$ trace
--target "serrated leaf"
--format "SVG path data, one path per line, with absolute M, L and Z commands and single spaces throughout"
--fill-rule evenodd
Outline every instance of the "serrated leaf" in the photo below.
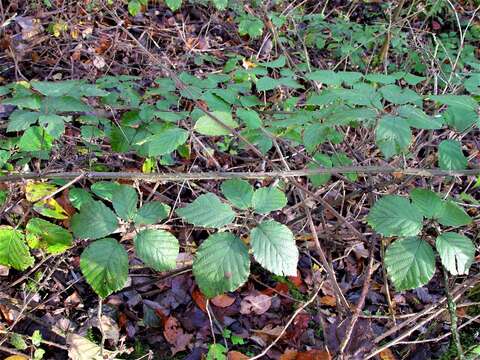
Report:
M 137 211 L 137 206 L 138 198 L 137 191 L 133 187 L 126 185 L 118 185 L 114 191 L 112 195 L 112 205 L 115 211 L 120 218 L 127 221 L 132 219 Z
M 44 216 L 62 220 L 67 219 L 68 215 L 61 205 L 55 200 L 55 199 L 51 198 L 46 200 L 37 202 L 33 204 L 33 210 Z
M 75 112 L 93 112 L 93 109 L 91 107 L 81 100 L 70 96 L 63 96 L 59 97 L 47 97 L 42 100 L 41 108 L 42 112 L 47 113 Z
M 230 135 L 231 131 L 215 121 L 215 120 L 208 115 L 204 115 L 199 118 L 195 124 L 194 129 L 197 132 L 203 135 L 214 136 Z M 231 113 L 219 111 L 215 111 L 211 113 L 214 116 L 224 124 L 234 129 L 238 127 L 238 123 L 233 119 Z
M 247 209 L 252 206 L 252 201 L 254 190 L 252 186 L 247 181 L 238 179 L 231 179 L 223 182 L 221 186 L 221 190 L 224 196 L 236 207 L 243 210 Z
M 99 201 L 92 201 L 83 205 L 79 213 L 74 215 L 71 220 L 71 226 L 74 234 L 77 238 L 84 239 L 96 239 L 104 237 L 114 232 L 118 226 L 118 221 L 116 216 L 113 211 L 109 209 L 106 205 Z
M 467 237 L 458 233 L 446 232 L 437 237 L 435 244 L 443 265 L 453 275 L 461 275 L 468 274 L 470 266 L 471 266 L 474 260 L 475 252 L 475 247 L 472 241 Z
M 181 6 L 182 2 L 182 0 L 165 0 L 166 5 L 170 8 L 170 10 L 174 11 L 178 10 Z
M 472 97 L 465 95 L 433 95 L 429 96 L 430 100 L 436 101 L 441 104 L 450 106 L 463 109 L 464 110 L 476 111 L 479 105 Z
M 285 194 L 276 187 L 264 187 L 256 190 L 253 196 L 252 203 L 255 212 L 262 214 L 267 214 L 273 211 L 281 209 L 286 205 L 287 201 Z
M 83 252 L 80 258 L 80 267 L 87 282 L 100 297 L 105 298 L 112 293 L 121 289 L 125 286 L 128 276 L 128 255 L 124 248 L 114 239 L 110 238 L 105 238 L 91 243 Z
M 296 276 L 297 272 L 297 266 L 299 255 L 293 234 L 288 227 L 275 221 L 265 221 L 256 226 L 251 232 L 250 236 L 253 253 L 255 260 L 260 263 L 263 267 L 277 275 L 283 276 Z
M 235 213 L 229 205 L 225 204 L 215 195 L 211 193 L 207 193 L 198 197 L 195 201 L 184 207 L 176 210 L 177 214 L 183 218 L 188 222 L 197 226 L 219 228 L 231 223 L 235 217 Z
M 409 103 L 421 103 L 422 99 L 416 92 L 408 88 L 402 88 L 396 85 L 390 84 L 392 85 L 386 85 L 380 88 L 379 90 L 382 95 L 384 99 L 394 104 L 401 105 Z
M 40 182 L 28 182 L 25 188 L 26 198 L 29 202 L 35 202 L 48 195 L 49 195 L 54 192 L 57 188 L 58 187 L 52 184 Z
M 236 236 L 228 232 L 224 232 L 211 235 L 202 243 L 198 249 L 193 265 L 193 271 L 195 279 L 201 290 L 209 299 L 228 291 L 234 291 L 247 281 L 250 271 L 250 261 L 247 248 L 243 242 Z
M 408 124 L 403 118 L 391 116 L 388 115 L 381 118 L 376 129 L 376 142 L 386 159 L 406 151 L 410 145 L 412 138 L 412 133 Z
M 72 244 L 73 239 L 71 233 L 62 227 L 39 218 L 31 218 L 27 225 L 26 230 L 27 236 L 34 236 L 38 241 L 35 247 L 43 249 L 52 254 L 58 254 L 67 250 Z
M 256 111 L 242 108 L 241 108 L 236 111 L 237 117 L 245 123 L 247 128 L 254 129 L 260 128 L 262 125 L 262 121 L 260 117 Z
M 413 236 L 418 234 L 421 230 L 423 223 L 423 218 L 421 213 L 415 206 L 411 204 L 409 200 L 403 197 L 396 195 L 386 195 L 376 201 L 369 214 L 367 219 L 370 226 L 377 232 L 385 236 Z
M 28 247 L 25 242 L 23 233 L 9 226 L 0 226 L 0 264 L 11 267 L 18 270 L 24 270 L 33 265 L 34 259 L 30 254 Z
M 39 95 L 35 94 L 34 95 L 28 96 L 18 96 L 11 98 L 5 100 L 0 103 L 4 104 L 13 105 L 17 106 L 21 108 L 24 108 L 32 110 L 39 110 L 41 106 L 41 98 Z
M 224 10 L 226 9 L 228 4 L 228 0 L 212 0 L 212 2 L 217 10 Z
M 21 151 L 35 151 L 50 150 L 52 146 L 53 142 L 53 137 L 42 128 L 37 126 L 34 126 L 27 129 L 21 137 L 19 141 L 18 145 Z
M 398 108 L 398 115 L 406 120 L 407 124 L 411 127 L 419 129 L 431 129 L 429 130 L 440 129 L 442 126 L 442 122 L 437 118 L 431 117 L 426 114 L 420 109 L 411 105 L 405 105 Z
M 68 81 L 55 81 L 57 82 L 49 81 L 31 81 L 32 88 L 44 95 L 47 96 L 57 97 L 66 95 L 72 92 L 73 89 L 79 87 L 79 82 L 74 80 L 70 80 Z
M 29 128 L 32 124 L 36 123 L 41 113 L 22 110 L 17 109 L 10 114 L 9 121 L 7 129 L 7 132 L 23 131 Z
M 93 193 L 99 197 L 105 200 L 112 201 L 113 199 L 113 195 L 120 185 L 119 183 L 113 182 L 101 181 L 93 184 L 90 188 Z
M 441 225 L 448 226 L 462 226 L 470 224 L 472 221 L 471 217 L 459 206 L 455 202 L 451 201 L 444 201 L 442 209 L 438 216 L 438 221 Z
M 159 201 L 154 201 L 146 203 L 138 210 L 133 219 L 136 225 L 148 225 L 157 223 L 162 220 L 168 217 L 170 210 L 170 206 L 164 204 Z
M 162 131 L 161 132 L 148 137 L 141 142 L 142 150 L 149 156 L 159 156 L 169 154 L 177 149 L 181 145 L 185 143 L 188 137 L 188 133 L 186 130 L 176 127 L 172 127 L 174 128 L 169 128 Z
M 80 210 L 83 204 L 90 202 L 88 201 L 93 201 L 93 197 L 92 197 L 91 193 L 81 188 L 73 188 L 68 191 L 68 196 L 69 200 L 74 207 L 78 210 Z
M 179 244 L 177 239 L 170 233 L 163 230 L 147 229 L 139 232 L 134 238 L 135 250 L 138 257 L 147 265 L 158 271 L 165 271 L 174 269 L 176 266 L 176 260 L 179 253 Z
M 318 153 L 313 156 L 314 161 L 308 163 L 307 166 L 308 169 L 316 169 L 320 167 L 332 168 L 332 161 L 329 156 L 324 154 Z M 313 186 L 318 187 L 323 185 L 329 181 L 331 177 L 331 174 L 320 174 L 316 175 L 312 175 L 308 177 L 312 183 Z
M 387 272 L 395 287 L 399 291 L 417 288 L 428 283 L 433 276 L 435 271 L 435 256 L 432 247 L 425 241 L 417 237 L 411 237 L 397 240 L 390 245 L 386 250 L 384 262 L 387 269 Z
M 422 215 L 430 219 L 437 219 L 443 211 L 444 204 L 444 200 L 440 198 L 437 194 L 429 190 L 425 189 L 413 189 L 410 195 L 413 203 L 420 211 Z
M 439 148 L 439 167 L 444 170 L 463 170 L 467 168 L 468 163 L 468 159 L 463 154 L 460 142 L 455 140 L 445 140 L 440 143 Z

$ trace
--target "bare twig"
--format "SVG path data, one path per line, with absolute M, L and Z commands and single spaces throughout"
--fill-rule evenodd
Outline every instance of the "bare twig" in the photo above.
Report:
M 448 275 L 447 271 L 442 264 L 443 276 L 448 308 L 449 313 L 451 322 L 450 326 L 453 337 L 457 350 L 459 360 L 464 360 L 465 358 L 460 338 L 458 331 L 457 324 L 456 304 L 451 295 L 449 288 Z

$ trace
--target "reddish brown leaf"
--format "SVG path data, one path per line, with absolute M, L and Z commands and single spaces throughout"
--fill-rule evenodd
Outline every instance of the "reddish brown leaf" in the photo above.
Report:
M 395 360 L 397 359 L 393 353 L 390 349 L 384 349 L 386 350 L 382 350 L 379 354 L 380 359 L 383 360 Z
M 227 358 L 229 360 L 248 360 L 249 358 L 249 357 L 245 355 L 240 352 L 236 351 L 230 351 L 229 353 L 228 351 Z
M 333 296 L 329 295 L 325 295 L 320 298 L 320 303 L 327 306 L 335 307 L 336 305 L 336 298 Z
M 206 313 L 206 299 L 204 295 L 198 290 L 200 289 L 195 288 L 192 293 L 192 297 L 197 306 L 204 312 Z
M 331 360 L 332 358 L 329 352 L 327 351 L 314 349 L 312 350 L 298 353 L 296 359 L 294 360 Z
M 164 324 L 164 329 L 163 334 L 168 343 L 174 346 L 171 350 L 174 356 L 178 352 L 186 350 L 192 339 L 193 335 L 189 334 L 185 334 L 178 320 L 174 316 L 169 316 Z
M 225 294 L 221 294 L 223 295 L 219 295 L 211 299 L 212 304 L 216 306 L 221 308 L 225 308 L 230 306 L 235 302 L 235 298 L 233 297 L 231 297 Z
M 284 354 L 281 355 L 279 359 L 280 360 L 296 360 L 298 353 L 297 351 L 289 349 L 287 349 Z
M 289 276 L 288 278 L 292 284 L 296 286 L 297 288 L 303 285 L 303 282 L 300 276 L 300 272 L 298 270 L 297 272 L 297 276 Z

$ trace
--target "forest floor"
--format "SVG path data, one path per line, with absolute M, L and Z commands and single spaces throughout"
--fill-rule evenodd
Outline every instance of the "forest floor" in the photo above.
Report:
M 462 227 L 447 222 L 447 231 L 458 230 L 471 239 L 478 255 L 480 215 L 480 148 L 478 104 L 480 97 L 480 15 L 478 1 L 227 1 L 194 1 L 174 1 L 28 0 L 0 0 L 0 163 L 4 179 L 0 178 L 0 222 L 11 233 L 25 228 L 32 263 L 20 269 L 2 262 L 20 248 L 6 248 L 7 238 L 0 232 L 0 356 L 12 359 L 251 359 L 473 359 L 480 355 L 480 269 L 478 256 L 470 260 L 468 274 L 447 272 L 440 263 L 426 281 L 414 279 L 416 289 L 398 290 L 386 274 L 385 251 L 395 238 L 381 233 L 367 217 L 377 200 L 386 194 L 407 195 L 415 188 L 428 188 L 455 202 L 470 219 Z M 206 192 L 231 200 L 221 185 L 231 172 L 252 173 L 243 177 L 255 188 L 279 188 L 286 204 L 261 212 L 235 208 L 241 215 L 227 227 L 249 246 L 253 243 L 249 229 L 268 218 L 285 225 L 293 234 L 298 250 L 297 274 L 276 275 L 252 260 L 249 279 L 237 289 L 208 299 L 195 279 L 195 254 L 201 253 L 201 244 L 215 232 L 207 226 L 195 226 L 178 210 Z M 110 208 L 112 183 L 133 187 L 140 202 L 159 201 L 168 208 L 165 218 L 151 226 L 173 233 L 181 246 L 174 269 L 155 271 L 133 254 L 137 230 L 120 219 L 109 234 L 128 251 L 128 282 L 101 300 L 80 269 L 82 254 L 94 237 L 79 236 L 72 222 L 85 198 L 95 196 Z M 97 86 L 87 89 L 79 111 L 74 103 L 48 103 L 62 116 L 31 122 L 26 111 L 43 109 L 50 94 L 63 89 L 35 87 L 35 82 L 84 80 Z M 399 105 L 424 110 L 430 120 L 441 114 L 443 123 L 438 128 L 410 125 L 406 144 L 398 128 L 382 144 L 377 126 L 378 114 L 396 116 Z M 32 243 L 27 224 L 40 217 L 74 233 L 73 244 L 59 252 Z M 142 124 L 157 118 L 178 131 L 163 138 L 159 148 L 186 134 L 184 139 L 167 152 L 141 146 L 156 130 Z M 437 144 L 450 140 L 460 141 L 465 170 L 438 163 Z M 230 133 L 216 123 L 200 130 L 199 121 L 211 112 L 234 129 Z M 431 95 L 461 95 L 466 104 L 436 103 L 426 98 Z M 356 93 L 328 93 L 340 97 L 338 109 L 329 106 L 324 90 L 343 87 Z M 325 174 L 289 174 L 290 170 L 316 169 L 319 165 L 340 170 Z M 28 91 L 28 101 L 43 101 L 41 105 L 21 103 L 11 94 Z M 331 127 L 318 128 L 317 119 L 331 119 L 343 117 Z M 50 135 L 38 144 L 34 132 L 43 127 Z M 236 121 L 218 115 L 236 108 Z M 368 87 L 355 87 L 356 77 L 368 79 Z M 433 225 L 423 236 L 428 240 L 436 233 Z M 428 168 L 446 172 L 436 176 L 428 175 Z M 95 216 L 82 227 L 97 227 Z M 465 111 L 469 97 L 477 109 Z M 363 167 L 364 171 L 347 172 L 348 166 Z M 449 170 L 458 170 L 457 176 L 445 176 Z M 309 76 L 316 70 L 336 70 Z M 384 97 L 366 95 L 372 89 Z M 169 179 L 147 176 L 162 173 Z M 423 277 L 420 262 L 417 277 Z M 371 108 L 378 113 L 369 119 Z

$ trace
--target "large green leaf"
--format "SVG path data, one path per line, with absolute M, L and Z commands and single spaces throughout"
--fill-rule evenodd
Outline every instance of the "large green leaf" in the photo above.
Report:
M 414 91 L 408 88 L 402 88 L 396 85 L 390 84 L 391 85 L 386 85 L 379 89 L 385 100 L 386 100 L 394 104 L 401 105 L 409 103 L 414 103 L 416 104 L 421 103 L 422 98 Z
M 118 226 L 118 221 L 116 216 L 113 211 L 109 209 L 106 205 L 99 201 L 90 201 L 82 206 L 80 212 L 72 217 L 71 221 L 71 225 L 74 235 L 80 239 L 84 239 L 88 238 L 92 239 L 96 239 L 104 237 L 114 232 Z
M 412 205 L 408 199 L 397 195 L 386 195 L 375 202 L 368 216 L 368 223 L 377 232 L 385 236 L 413 236 L 418 234 L 421 230 L 423 223 L 423 218 L 421 213 L 416 206 Z
M 36 123 L 40 115 L 40 112 L 34 112 L 17 109 L 10 114 L 9 121 L 7 129 L 7 132 L 23 131 L 29 128 L 32 124 Z
M 276 210 L 282 209 L 286 205 L 287 201 L 285 194 L 281 191 L 275 187 L 264 187 L 256 190 L 253 196 L 252 202 L 255 212 L 262 214 L 266 214 Z
M 96 195 L 101 198 L 110 201 L 114 200 L 113 199 L 113 195 L 118 188 L 121 185 L 115 182 L 101 181 L 94 183 L 91 187 L 91 191 Z
M 33 265 L 35 259 L 30 255 L 28 247 L 25 242 L 23 233 L 9 226 L 0 226 L 0 264 L 3 265 L 12 267 L 18 270 L 24 270 Z
M 376 129 L 376 142 L 386 159 L 406 151 L 410 145 L 412 138 L 412 134 L 409 126 L 406 120 L 400 117 L 396 117 L 388 115 L 381 118 Z
M 164 204 L 159 201 L 154 201 L 146 203 L 138 210 L 133 219 L 136 225 L 147 225 L 154 224 L 168 217 L 170 210 L 170 206 Z
M 138 257 L 147 265 L 158 271 L 165 271 L 174 269 L 176 266 L 176 260 L 179 253 L 179 244 L 177 239 L 170 233 L 163 230 L 147 229 L 138 233 L 134 238 L 135 250 Z
M 231 179 L 223 182 L 221 186 L 221 190 L 224 196 L 236 207 L 243 210 L 247 209 L 252 206 L 252 200 L 254 192 L 252 185 L 247 181 L 239 179 Z
M 93 201 L 93 197 L 92 197 L 91 193 L 81 188 L 70 188 L 68 192 L 68 196 L 69 200 L 74 207 L 78 210 L 83 206 L 83 204 Z
M 69 248 L 72 244 L 72 236 L 70 232 L 59 226 L 39 218 L 31 218 L 26 227 L 27 237 L 30 247 L 44 249 L 49 253 L 58 254 L 63 252 Z
M 21 137 L 18 145 L 21 151 L 35 151 L 50 150 L 52 146 L 53 142 L 53 137 L 42 128 L 37 126 L 33 126 L 28 128 Z
M 197 121 L 194 126 L 194 130 L 203 135 L 214 136 L 228 135 L 231 134 L 231 131 L 220 124 L 218 122 L 208 115 L 202 115 Z M 229 127 L 234 129 L 238 127 L 238 123 L 233 119 L 231 114 L 227 112 L 215 111 L 211 113 L 214 117 Z
M 406 120 L 407 124 L 413 128 L 422 129 L 431 129 L 429 130 L 440 129 L 442 126 L 442 122 L 438 119 L 434 117 L 431 117 L 426 114 L 420 109 L 411 105 L 405 105 L 398 108 L 398 115 Z
M 170 9 L 170 10 L 175 11 L 179 9 L 182 3 L 182 0 L 165 0 L 165 2 Z
M 444 201 L 442 209 L 438 216 L 438 222 L 445 226 L 462 226 L 470 224 L 472 221 L 471 217 L 458 205 L 452 201 Z
M 463 170 L 467 168 L 468 162 L 467 158 L 463 154 L 460 142 L 455 140 L 445 140 L 440 143 L 439 148 L 439 168 L 446 170 Z
M 464 95 L 433 95 L 429 97 L 430 99 L 444 105 L 448 105 L 449 106 L 454 107 L 468 111 L 469 110 L 476 111 L 478 107 L 478 104 L 472 97 Z
M 119 217 L 126 221 L 131 220 L 134 216 L 137 210 L 137 206 L 138 198 L 137 191 L 133 187 L 126 185 L 120 185 L 116 187 L 113 193 L 112 202 L 113 207 L 115 211 Z
M 47 97 L 42 100 L 42 104 L 41 108 L 42 112 L 47 113 L 75 112 L 93 112 L 93 109 L 91 107 L 81 100 L 70 96 L 62 96 L 60 97 Z
M 390 245 L 386 250 L 384 262 L 389 276 L 398 291 L 417 288 L 428 283 L 433 276 L 435 271 L 435 256 L 432 247 L 425 241 L 417 237 L 411 237 L 397 240 Z
M 235 217 L 235 213 L 229 205 L 225 204 L 215 195 L 211 193 L 207 193 L 198 197 L 195 201 L 184 207 L 176 210 L 177 214 L 183 218 L 188 222 L 197 226 L 219 228 L 231 223 Z
M 7 99 L 1 102 L 2 104 L 6 104 L 18 106 L 21 109 L 25 108 L 28 109 L 35 110 L 39 110 L 41 106 L 41 97 L 36 94 L 32 94 L 34 95 L 26 96 L 16 96 L 12 98 Z
M 458 233 L 448 232 L 437 237 L 435 244 L 443 265 L 453 275 L 459 275 L 468 274 L 470 267 L 474 260 L 475 252 L 475 247 L 472 241 L 467 237 Z
M 49 81 L 31 81 L 32 88 L 46 96 L 50 96 L 54 97 L 63 96 L 71 93 L 74 88 L 79 88 L 79 81 L 71 80 L 66 81 L 59 81 L 55 82 Z
M 256 226 L 251 232 L 251 244 L 255 260 L 259 262 L 263 267 L 277 275 L 296 276 L 297 272 L 297 265 L 299 257 L 299 253 L 295 242 L 293 234 L 288 227 L 275 221 L 265 221 Z
M 437 194 L 429 190 L 425 189 L 413 189 L 410 195 L 413 203 L 420 211 L 422 215 L 430 219 L 437 219 L 443 211 L 444 205 L 444 200 L 440 198 Z
M 210 298 L 228 291 L 234 291 L 248 280 L 250 269 L 250 261 L 247 247 L 239 238 L 228 232 L 224 232 L 211 235 L 202 243 L 197 252 L 193 265 L 193 272 L 197 283 L 204 294 Z
M 314 161 L 308 163 L 307 166 L 308 169 L 316 169 L 320 167 L 332 168 L 332 161 L 328 155 L 320 153 L 318 153 L 313 156 Z M 318 187 L 323 185 L 329 181 L 331 177 L 331 174 L 319 174 L 315 175 L 309 176 L 310 181 L 311 181 L 313 186 Z
M 80 267 L 87 282 L 100 297 L 105 298 L 112 293 L 121 289 L 125 286 L 128 276 L 128 255 L 124 248 L 114 239 L 110 238 L 105 238 L 91 243 L 83 252 L 80 258 Z
M 146 153 L 149 156 L 159 156 L 169 154 L 175 150 L 181 145 L 185 143 L 188 137 L 188 132 L 185 130 L 177 127 L 173 127 L 164 130 L 159 133 L 150 136 L 143 140 L 136 145 L 142 145 L 142 151 Z

